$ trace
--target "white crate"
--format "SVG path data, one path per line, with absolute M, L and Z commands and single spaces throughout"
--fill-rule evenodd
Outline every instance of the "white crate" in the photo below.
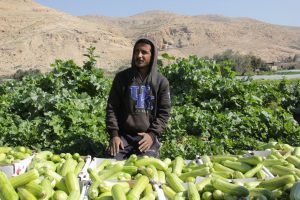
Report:
M 102 158 L 98 158 L 94 157 L 91 162 L 89 168 L 94 169 L 99 165 L 105 160 L 110 160 L 112 163 L 118 161 L 116 159 L 112 159 Z
M 166 198 L 164 193 L 160 186 L 161 185 L 156 184 L 152 184 L 154 189 L 157 193 L 157 199 L 160 200 L 165 200 L 168 198 Z
M 81 191 L 80 200 L 88 200 L 88 194 L 89 182 L 87 181 L 80 181 Z
M 270 150 L 267 150 L 263 151 L 248 151 L 248 153 L 243 156 L 247 157 L 255 155 L 263 157 L 266 157 L 271 154 L 272 151 Z
M 92 159 L 90 155 L 82 157 L 85 161 L 85 165 L 84 166 L 78 175 L 81 181 L 87 180 L 86 177 L 88 173 L 87 174 L 87 169 L 88 169 L 91 163 Z
M 27 158 L 11 164 L 7 165 L 1 165 L 0 167 L 0 171 L 2 171 L 6 174 L 8 178 L 22 174 L 25 172 L 28 166 L 31 162 L 33 158 L 33 156 L 31 156 Z

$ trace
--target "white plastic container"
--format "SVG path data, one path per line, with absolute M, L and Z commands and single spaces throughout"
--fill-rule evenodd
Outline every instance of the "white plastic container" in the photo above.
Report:
M 92 159 L 90 155 L 86 156 L 81 157 L 85 160 L 85 164 L 84 166 L 78 175 L 80 179 L 80 181 L 83 181 L 87 179 L 85 178 L 87 173 L 87 169 L 88 169 L 91 163 Z
M 0 165 L 0 171 L 3 171 L 7 176 L 9 178 L 13 176 L 16 176 L 24 173 L 31 162 L 33 158 L 33 156 L 31 156 L 27 158 L 11 164 L 7 165 Z

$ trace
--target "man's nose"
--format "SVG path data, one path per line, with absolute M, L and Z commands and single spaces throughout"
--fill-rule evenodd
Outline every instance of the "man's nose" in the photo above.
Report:
M 142 52 L 138 52 L 138 57 L 142 57 Z

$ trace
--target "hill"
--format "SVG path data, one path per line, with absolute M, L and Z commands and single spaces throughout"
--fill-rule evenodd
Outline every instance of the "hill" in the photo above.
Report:
M 133 16 L 121 18 L 111 18 L 103 16 L 89 16 L 77 17 L 42 6 L 30 0 L 0 0 L 0 76 L 10 75 L 19 69 L 38 69 L 44 72 L 51 69 L 50 65 L 56 58 L 63 59 L 73 59 L 79 64 L 85 59 L 82 55 L 86 52 L 86 48 L 92 45 L 96 47 L 96 52 L 99 56 L 98 65 L 108 71 L 114 71 L 119 67 L 130 64 L 133 41 L 142 36 L 148 36 L 153 38 L 160 49 L 160 53 L 166 52 L 176 56 L 186 56 L 192 54 L 200 56 L 211 56 L 229 49 L 245 54 L 251 53 L 269 62 L 274 61 L 279 61 L 295 54 L 300 54 L 300 27 L 293 27 L 274 25 L 247 18 L 232 18 L 213 15 L 187 16 L 159 11 L 154 11 L 142 13 Z

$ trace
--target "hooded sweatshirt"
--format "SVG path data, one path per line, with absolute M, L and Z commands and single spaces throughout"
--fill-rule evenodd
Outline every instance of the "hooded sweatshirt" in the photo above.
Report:
M 151 55 L 150 68 L 147 76 L 143 80 L 136 66 L 135 67 L 134 56 L 132 59 L 131 67 L 116 74 L 112 86 L 107 103 L 106 114 L 106 128 L 111 137 L 129 134 L 134 136 L 141 132 L 149 133 L 152 137 L 161 135 L 161 134 L 165 128 L 170 115 L 171 104 L 170 99 L 169 81 L 157 71 L 157 49 L 154 43 L 149 39 L 145 39 L 151 43 Z M 136 46 L 142 38 L 135 43 L 133 51 L 134 52 Z

